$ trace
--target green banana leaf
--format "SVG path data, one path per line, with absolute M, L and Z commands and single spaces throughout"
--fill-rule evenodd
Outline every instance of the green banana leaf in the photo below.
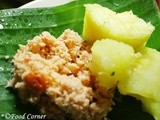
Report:
M 0 11 L 0 120 L 7 120 L 5 119 L 11 120 L 18 119 L 16 115 L 22 115 L 25 113 L 37 114 L 37 110 L 33 110 L 33 106 L 29 104 L 25 105 L 21 104 L 16 92 L 5 88 L 7 81 L 11 79 L 12 75 L 12 66 L 11 61 L 18 48 L 18 44 L 26 44 L 27 40 L 31 39 L 35 36 L 40 34 L 43 31 L 48 31 L 52 34 L 57 37 L 67 28 L 73 29 L 81 35 L 83 26 L 83 19 L 85 10 L 83 5 L 87 3 L 98 3 L 115 11 L 120 12 L 131 10 L 133 11 L 133 13 L 144 19 L 144 20 L 153 24 L 156 28 L 148 42 L 147 46 L 160 50 L 160 14 L 155 0 L 77 0 L 67 4 L 55 7 L 47 8 L 18 9 L 8 9 Z M 152 116 L 142 111 L 141 105 L 140 101 L 138 101 L 133 98 L 126 96 L 122 96 L 116 93 L 115 98 L 116 106 L 114 106 L 112 111 L 109 113 L 108 117 L 112 120 L 155 120 Z M 10 57 L 6 59 L 6 56 Z

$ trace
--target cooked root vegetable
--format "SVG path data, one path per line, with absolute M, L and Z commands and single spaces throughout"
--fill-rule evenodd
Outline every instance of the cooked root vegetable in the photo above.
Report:
M 145 98 L 147 97 L 143 97 L 139 100 L 141 100 L 144 108 L 144 110 L 148 112 L 154 116 L 155 120 L 160 120 L 160 102 L 153 99 Z
M 157 51 L 153 49 L 149 48 L 144 48 L 141 52 L 142 56 L 141 57 L 137 63 L 137 65 L 134 69 L 133 73 L 131 74 L 130 75 L 129 79 L 125 81 L 121 81 L 118 86 L 121 93 L 124 94 L 134 95 L 143 96 L 149 98 L 154 99 L 160 102 L 160 52 Z
M 119 80 L 122 80 L 127 78 L 129 74 L 130 69 L 133 64 L 137 58 L 133 48 L 127 44 L 113 40 L 109 39 L 103 39 L 105 40 L 97 41 L 96 41 L 92 47 L 92 61 L 90 65 L 90 69 L 94 75 L 95 75 L 97 80 L 100 84 L 101 85 L 109 89 L 115 86 Z
M 95 40 L 100 39 L 109 38 L 124 42 L 125 43 L 129 44 L 135 48 L 136 49 L 137 49 L 142 46 L 144 46 L 154 29 L 154 25 L 153 27 L 150 23 L 147 23 L 143 20 L 132 13 L 132 11 L 125 12 L 121 13 L 117 13 L 107 8 L 101 6 L 97 4 L 87 4 L 86 6 L 85 4 L 86 10 L 84 19 L 84 23 L 83 36 L 86 40 L 88 42 L 93 43 Z
M 101 6 L 97 4 L 85 4 L 86 10 L 84 20 L 83 36 L 88 43 L 93 43 L 92 52 L 92 61 L 90 65 L 90 69 L 92 73 L 96 76 L 96 79 L 100 86 L 104 86 L 105 88 L 110 89 L 117 85 L 119 90 L 121 94 L 134 96 L 142 101 L 145 110 L 154 116 L 156 120 L 160 120 L 160 73 L 160 53 L 153 49 L 145 47 L 145 45 L 152 33 L 155 27 L 150 24 L 146 22 L 132 13 L 132 11 L 125 12 L 121 13 L 117 13 L 107 8 Z M 137 52 L 139 53 L 135 53 L 134 50 Z

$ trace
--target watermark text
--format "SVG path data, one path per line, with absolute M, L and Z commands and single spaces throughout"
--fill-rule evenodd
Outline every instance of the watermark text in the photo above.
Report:
M 2 117 L 8 120 L 27 120 L 25 119 L 30 120 L 36 120 L 34 119 L 42 120 L 46 119 L 46 115 L 40 115 L 36 114 L 38 115 L 28 113 L 20 114 L 14 114 L 8 113 L 5 113 L 1 114 L 1 116 Z

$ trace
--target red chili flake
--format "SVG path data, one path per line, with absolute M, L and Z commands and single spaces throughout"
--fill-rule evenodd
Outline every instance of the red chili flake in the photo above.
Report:
M 25 79 L 27 84 L 33 89 L 37 91 L 44 91 L 46 89 L 46 85 L 45 81 L 46 81 L 44 77 L 40 74 L 32 72 L 33 73 L 29 73 L 26 77 Z

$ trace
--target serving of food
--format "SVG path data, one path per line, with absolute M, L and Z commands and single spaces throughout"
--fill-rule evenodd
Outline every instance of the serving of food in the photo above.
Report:
M 5 84 L 6 90 L 11 87 L 10 91 L 15 91 L 21 104 L 30 104 L 37 110 L 38 114 L 46 115 L 45 119 L 60 120 L 98 120 L 113 119 L 107 114 L 111 113 L 116 105 L 115 96 L 117 89 L 121 95 L 130 96 L 141 102 L 143 110 L 153 116 L 156 120 L 160 120 L 160 93 L 159 95 L 160 87 L 160 52 L 153 48 L 146 46 L 153 35 L 158 33 L 156 24 L 160 23 L 160 19 L 153 25 L 150 20 L 147 22 L 133 13 L 132 10 L 120 12 L 116 12 L 99 4 L 100 2 L 89 4 L 81 1 L 82 7 L 85 7 L 84 12 L 81 29 L 80 30 L 78 24 L 75 28 L 67 23 L 58 22 L 53 18 L 53 23 L 47 22 L 44 26 L 40 24 L 42 19 L 35 23 L 34 22 L 24 25 L 24 30 L 29 29 L 33 25 L 34 30 L 41 29 L 34 36 L 30 36 L 28 40 L 23 43 L 19 42 L 17 47 L 11 59 L 11 65 L 12 74 Z M 37 15 L 40 10 L 42 15 L 46 16 L 63 12 L 62 9 L 55 8 L 47 9 L 49 13 L 46 14 L 46 8 L 40 8 L 36 11 L 30 12 L 31 16 L 27 21 L 34 19 L 32 16 Z M 28 13 L 20 9 L 20 12 L 13 12 L 13 16 L 19 17 L 19 14 L 23 16 L 28 16 Z M 55 27 L 60 26 L 58 29 L 53 32 L 44 28 L 51 26 Z M 16 27 L 11 25 L 13 29 L 22 28 L 17 23 Z M 10 59 L 10 55 L 4 55 L 6 61 Z M 79 22 L 79 16 L 74 21 L 72 20 L 69 22 Z M 68 9 L 64 4 L 58 8 Z M 3 109 L 0 112 L 4 115 L 0 117 L 5 118 Z M 9 15 L 2 11 L 0 15 Z M 61 13 L 59 17 L 65 18 Z M 14 38 L 11 43 L 14 44 Z M 55 13 L 51 12 L 55 9 Z M 5 30 L 8 26 L 4 26 Z M 63 27 L 64 23 L 67 26 Z M 75 4 L 72 2 L 68 4 Z M 59 31 L 57 30 L 63 28 Z
M 48 32 L 43 32 L 40 36 L 36 36 L 33 40 L 29 41 L 26 46 L 20 46 L 20 50 L 18 52 L 14 57 L 13 63 L 14 65 L 14 75 L 12 80 L 8 82 L 8 87 L 13 87 L 19 91 L 19 96 L 23 102 L 29 102 L 36 105 L 40 110 L 41 113 L 47 115 L 48 118 L 53 119 L 60 120 L 69 119 L 84 120 L 88 119 L 89 120 L 95 119 L 100 120 L 105 117 L 107 113 L 111 108 L 112 103 L 113 91 L 104 89 L 96 86 L 94 78 L 89 70 L 89 63 L 91 60 L 90 46 L 87 46 L 83 39 L 76 33 L 68 29 L 63 32 L 61 36 L 57 39 L 49 34 Z

